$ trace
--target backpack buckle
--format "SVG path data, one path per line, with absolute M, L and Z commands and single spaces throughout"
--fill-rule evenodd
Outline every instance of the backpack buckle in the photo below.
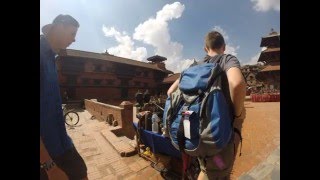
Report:
M 182 107 L 181 115 L 182 114 L 183 116 L 185 112 L 189 110 L 189 107 L 186 105 Z

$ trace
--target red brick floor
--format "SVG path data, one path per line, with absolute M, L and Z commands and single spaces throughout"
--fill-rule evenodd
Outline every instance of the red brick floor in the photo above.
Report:
M 88 176 L 90 180 L 99 179 L 155 179 L 163 179 L 158 172 L 150 166 L 150 163 L 137 155 L 129 157 L 122 157 L 117 153 L 100 133 L 103 129 L 107 129 L 110 127 L 105 123 L 90 119 L 91 115 L 86 111 L 78 113 L 80 114 L 80 120 L 79 125 L 73 129 L 67 128 L 68 133 L 73 140 L 77 149 L 86 162 L 88 169 Z M 246 101 L 245 105 L 247 112 L 247 116 L 242 125 L 242 134 L 243 138 L 242 151 L 242 157 L 237 155 L 232 175 L 232 179 L 236 179 L 242 174 L 248 171 L 266 159 L 269 154 L 280 144 L 280 102 L 254 103 Z
M 80 119 L 79 125 L 73 129 L 67 128 L 68 133 L 72 139 L 79 153 L 85 161 L 88 168 L 88 177 L 90 180 L 99 179 L 109 179 L 113 180 L 118 179 L 140 179 L 143 177 L 150 177 L 150 179 L 162 179 L 158 171 L 157 171 L 150 166 L 150 162 L 147 161 L 137 155 L 129 157 L 121 157 L 111 146 L 101 134 L 100 131 L 101 131 L 110 127 L 106 123 L 95 120 L 90 119 L 91 115 L 86 111 L 79 113 Z
M 238 145 L 236 160 L 235 160 L 232 178 L 233 179 L 248 171 L 266 159 L 271 152 L 277 148 L 280 144 L 280 102 L 269 102 L 255 103 L 247 101 L 246 100 L 245 105 L 247 113 L 247 117 L 242 124 L 242 135 L 243 139 L 242 150 L 242 154 L 239 158 L 239 147 Z M 241 122 L 236 125 L 241 128 Z

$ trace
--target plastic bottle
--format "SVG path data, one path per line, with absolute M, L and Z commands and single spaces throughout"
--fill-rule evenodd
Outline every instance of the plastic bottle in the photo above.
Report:
M 158 121 L 159 123 L 159 116 L 158 118 L 157 114 L 154 113 L 152 116 L 152 132 L 157 133 L 159 132 Z

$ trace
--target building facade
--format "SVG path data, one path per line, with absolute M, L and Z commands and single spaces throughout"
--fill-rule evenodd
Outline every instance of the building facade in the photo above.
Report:
M 257 75 L 257 79 L 261 81 L 265 84 L 264 88 L 268 90 L 280 90 L 280 33 L 278 33 L 272 30 L 272 32 L 267 36 L 262 38 L 261 42 L 260 47 L 264 47 L 267 48 L 263 51 L 262 51 L 258 60 L 258 62 L 261 62 L 265 64 L 265 68 L 260 71 Z
M 153 56 L 151 62 L 147 63 L 111 55 L 107 53 L 97 53 L 68 49 L 66 50 L 62 50 L 57 58 L 58 74 L 59 75 L 61 94 L 64 100 L 66 95 L 69 100 L 78 101 L 82 101 L 85 99 L 96 99 L 100 102 L 117 105 L 125 100 L 134 101 L 135 94 L 139 89 L 142 93 L 147 90 L 152 94 L 160 93 L 158 88 L 161 84 L 163 80 L 167 75 L 173 73 L 165 68 L 164 60 L 161 56 Z M 162 58 L 161 62 L 158 58 Z
M 261 91 L 259 90 L 263 87 L 263 83 L 258 80 L 257 79 L 256 77 L 259 72 L 264 68 L 264 66 L 259 64 L 255 64 L 257 65 L 245 65 L 241 67 L 241 71 L 246 82 L 247 86 L 247 93 L 245 94 L 249 95 L 252 93 L 250 92 L 254 92 Z

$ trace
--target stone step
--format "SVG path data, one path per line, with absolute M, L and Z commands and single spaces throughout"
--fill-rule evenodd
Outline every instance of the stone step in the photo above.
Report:
M 100 132 L 102 135 L 107 141 L 120 155 L 120 156 L 125 157 L 131 156 L 136 154 L 137 152 L 135 148 L 128 144 L 130 143 L 127 142 L 131 141 L 131 140 L 124 136 L 119 136 L 119 137 L 114 134 L 114 133 L 109 130 L 103 130 Z

